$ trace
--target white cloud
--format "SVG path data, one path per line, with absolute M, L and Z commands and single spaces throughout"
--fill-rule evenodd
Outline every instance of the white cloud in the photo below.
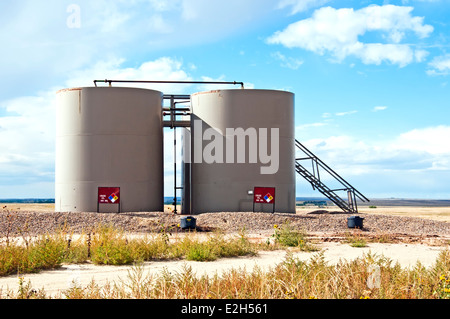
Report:
M 348 56 L 354 56 L 362 60 L 366 64 L 379 64 L 385 61 L 402 67 L 415 61 L 422 61 L 428 52 L 421 50 L 413 50 L 409 44 L 399 44 L 405 37 L 407 32 L 413 33 L 419 38 L 427 37 L 433 30 L 432 26 L 424 24 L 422 17 L 415 17 L 411 15 L 413 8 L 390 5 L 372 5 L 358 10 L 350 8 L 336 9 L 329 7 L 324 7 L 315 11 L 311 17 L 291 24 L 285 29 L 277 32 L 267 39 L 268 44 L 281 44 L 289 48 L 300 48 L 320 54 L 330 53 L 337 61 L 341 61 Z M 369 32 L 379 32 L 386 35 L 389 43 L 363 43 L 358 38 Z
M 290 57 L 287 57 L 278 51 L 270 55 L 281 62 L 281 66 L 284 67 L 294 70 L 297 70 L 304 62 L 304 61 Z
M 354 114 L 358 112 L 357 110 L 354 110 L 350 111 L 338 112 L 334 113 L 334 116 L 344 116 Z M 333 114 L 328 112 L 322 114 L 322 118 L 329 119 L 333 117 Z
M 425 50 L 418 49 L 414 51 L 415 57 L 416 62 L 423 62 L 425 59 L 429 54 L 429 52 Z
M 289 6 L 292 6 L 292 10 L 291 13 L 294 14 L 301 12 L 307 11 L 307 10 L 315 7 L 319 7 L 331 1 L 332 0 L 281 0 L 278 6 L 278 8 L 282 9 Z
M 164 19 L 161 14 L 153 14 L 150 18 L 148 24 L 148 28 L 149 32 L 154 33 L 165 34 L 169 34 L 173 32 L 174 30 L 171 24 L 170 24 L 166 21 Z
M 369 44 L 365 44 L 359 51 L 354 53 L 362 60 L 363 64 L 373 64 L 380 65 L 383 61 L 387 61 L 393 64 L 398 64 L 401 68 L 413 62 L 413 51 L 408 45 L 392 44 L 371 43 Z
M 427 69 L 427 74 L 432 75 L 448 75 L 450 72 L 450 54 L 446 54 L 446 55 L 435 57 L 428 65 L 432 68 L 428 70 Z
M 30 96 L 17 98 L 1 102 L 0 107 L 5 108 L 7 112 L 15 115 L 10 116 L 0 117 L 0 149 L 2 150 L 0 154 L 0 197 L 14 197 L 14 193 L 11 193 L 10 187 L 14 188 L 16 184 L 33 184 L 39 181 L 40 187 L 35 190 L 38 197 L 43 189 L 48 192 L 53 190 L 54 172 L 54 136 L 55 132 L 54 113 L 54 91 L 41 93 L 35 96 Z
M 400 135 L 396 140 L 395 144 L 398 149 L 405 149 L 423 152 L 430 154 L 439 156 L 442 155 L 450 156 L 450 126 L 439 125 L 441 126 L 430 127 L 422 129 L 415 129 Z
M 450 126 L 439 126 L 411 130 L 397 136 L 390 140 L 378 141 L 363 141 L 355 137 L 345 135 L 311 139 L 303 143 L 323 160 L 332 167 L 336 167 L 348 174 L 352 175 L 356 172 L 363 174 L 374 173 L 384 171 L 404 171 L 408 172 L 419 171 L 428 171 L 443 170 L 450 171 L 450 145 L 447 140 L 450 140 Z
M 157 11 L 160 12 L 170 11 L 175 9 L 180 6 L 180 0 L 148 0 L 149 4 L 150 4 L 152 9 Z
M 309 139 L 301 142 L 311 151 L 346 180 L 368 197 L 400 197 L 405 196 L 422 198 L 426 195 L 435 198 L 447 198 L 450 191 L 450 185 L 447 181 L 450 177 L 450 145 L 448 141 L 450 137 L 450 126 L 442 125 L 411 130 L 389 140 L 379 141 L 363 141 L 357 137 L 345 135 Z M 327 174 L 321 169 L 320 174 L 321 180 L 331 188 L 340 188 L 338 184 Z M 304 161 L 303 164 L 307 169 L 311 169 L 310 161 Z M 306 185 L 302 179 L 298 189 L 302 189 Z M 298 152 L 295 157 L 305 157 L 302 153 Z
M 388 107 L 386 106 L 375 106 L 372 111 L 375 112 L 386 110 Z
M 68 87 L 93 86 L 93 80 L 102 80 L 106 79 L 115 80 L 153 80 L 176 81 L 190 81 L 192 79 L 184 69 L 182 60 L 169 57 L 162 57 L 152 61 L 147 61 L 136 67 L 124 67 L 125 59 L 112 58 L 107 60 L 97 62 L 91 68 L 75 71 L 70 73 L 69 80 L 64 84 Z M 159 90 L 165 93 L 177 93 L 181 94 L 186 92 L 190 87 L 189 85 L 171 84 L 147 84 L 133 83 L 132 86 L 136 87 L 149 88 Z M 130 86 L 130 83 L 114 83 L 114 86 Z M 106 85 L 99 82 L 97 85 Z
M 355 110 L 351 110 L 353 111 L 339 112 L 335 113 L 336 116 L 344 116 L 353 114 L 358 112 Z
M 91 68 L 99 59 L 110 59 L 112 54 L 116 57 L 132 57 L 141 61 L 143 56 L 150 56 L 162 49 L 166 50 L 182 47 L 191 47 L 205 43 L 216 42 L 235 33 L 240 33 L 243 29 L 266 23 L 269 16 L 273 11 L 273 4 L 262 3 L 258 0 L 239 1 L 175 0 L 135 0 L 131 1 L 77 0 L 72 3 L 79 9 L 79 28 L 72 28 L 67 23 L 72 13 L 67 11 L 72 2 L 54 0 L 47 0 L 44 6 L 40 1 L 25 0 L 0 4 L 0 19 L 2 23 L 0 34 L 2 41 L 2 57 L 0 61 L 2 97 L 14 97 L 23 85 L 23 79 L 27 79 L 27 88 L 35 92 L 64 82 L 67 74 L 75 70 Z

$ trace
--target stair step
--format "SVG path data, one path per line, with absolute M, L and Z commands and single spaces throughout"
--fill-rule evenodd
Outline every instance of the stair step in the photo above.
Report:
M 324 195 L 340 208 L 346 212 L 353 213 L 357 213 L 357 209 L 352 203 L 348 203 L 336 194 L 335 191 L 330 189 L 314 175 L 305 168 L 296 160 L 295 163 L 295 168 L 296 172 L 309 182 L 312 185 L 313 189 L 316 189 Z M 342 189 L 345 189 L 352 194 L 351 198 L 355 198 L 356 201 L 355 195 L 362 200 L 365 201 L 365 200 L 369 201 L 365 196 L 360 193 L 343 179 L 299 142 L 295 140 L 297 148 L 303 151 L 306 155 L 310 156 L 306 159 L 311 159 L 316 166 L 318 171 L 319 165 L 329 173 L 345 187 Z

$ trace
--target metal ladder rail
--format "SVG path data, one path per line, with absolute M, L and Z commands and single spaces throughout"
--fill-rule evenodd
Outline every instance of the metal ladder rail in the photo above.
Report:
M 320 181 L 319 166 L 329 173 L 329 174 L 342 184 L 345 188 L 350 189 L 354 189 L 358 194 L 358 195 L 362 197 L 361 200 L 368 200 L 365 196 L 356 190 L 356 189 L 340 176 L 332 169 L 319 158 L 309 150 L 302 144 L 297 140 L 296 141 L 296 146 L 306 154 L 310 157 L 302 158 L 298 158 L 295 160 L 310 159 L 316 164 L 316 168 L 318 176 L 318 178 Z M 313 167 L 313 173 L 314 171 L 314 165 Z
M 298 173 L 308 181 L 310 182 L 313 187 L 318 190 L 335 204 L 344 211 L 349 212 L 356 212 L 356 209 L 349 202 L 349 204 L 334 192 L 335 191 L 328 188 L 328 187 L 303 168 L 303 173 L 301 170 L 297 170 Z
M 344 211 L 357 213 L 357 206 L 356 197 L 363 201 L 371 201 L 346 181 L 327 165 L 316 156 L 297 140 L 295 140 L 297 148 L 303 151 L 308 157 L 304 158 L 296 158 L 295 167 L 297 172 L 308 181 L 309 181 L 313 188 L 318 190 Z M 327 172 L 344 186 L 344 188 L 331 190 L 324 183 L 320 181 L 320 177 L 319 166 Z M 312 159 L 312 167 L 313 173 L 311 173 L 299 163 L 299 160 L 304 160 L 307 159 Z M 335 191 L 347 191 L 348 203 L 335 193 Z
M 312 186 L 318 190 L 335 204 L 343 210 L 349 212 L 355 212 L 354 206 L 349 204 L 334 192 L 335 190 L 330 189 L 323 183 L 310 173 L 302 166 L 296 162 L 296 171 L 309 182 L 310 182 Z
M 305 154 L 310 157 L 297 159 L 296 160 L 306 159 L 310 159 L 316 164 L 316 168 L 318 176 L 318 180 L 320 181 L 319 166 L 322 168 L 338 181 L 345 187 L 343 188 L 353 191 L 356 196 L 363 202 L 370 201 L 368 198 L 361 193 L 344 179 L 340 176 L 337 173 L 310 151 L 302 144 L 298 140 L 294 140 L 298 149 L 302 150 Z M 313 170 L 314 172 L 314 165 Z

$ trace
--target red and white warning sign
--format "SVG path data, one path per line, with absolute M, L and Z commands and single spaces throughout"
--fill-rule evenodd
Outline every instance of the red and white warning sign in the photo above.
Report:
M 98 187 L 98 203 L 105 204 L 116 204 L 120 203 L 120 187 Z
M 273 187 L 254 187 L 254 203 L 260 203 L 273 204 L 275 201 L 275 188 Z

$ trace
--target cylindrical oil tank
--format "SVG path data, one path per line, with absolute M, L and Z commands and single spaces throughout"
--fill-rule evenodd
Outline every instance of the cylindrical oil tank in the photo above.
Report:
M 182 175 L 190 179 L 190 185 L 185 181 L 185 202 L 189 204 L 190 208 L 183 208 L 183 212 L 195 214 L 206 212 L 222 212 L 271 211 L 295 213 L 295 154 L 294 115 L 294 94 L 286 91 L 245 89 L 232 89 L 196 93 L 191 96 L 191 127 L 184 131 L 183 137 L 185 152 L 183 168 L 190 171 Z M 254 203 L 254 188 L 275 188 L 274 203 Z
M 56 122 L 55 200 L 55 212 L 102 212 L 163 211 L 163 150 L 162 93 L 154 90 L 120 87 L 81 87 L 57 91 Z M 110 202 L 106 199 L 110 196 L 103 192 L 118 192 L 117 197 L 112 196 Z

